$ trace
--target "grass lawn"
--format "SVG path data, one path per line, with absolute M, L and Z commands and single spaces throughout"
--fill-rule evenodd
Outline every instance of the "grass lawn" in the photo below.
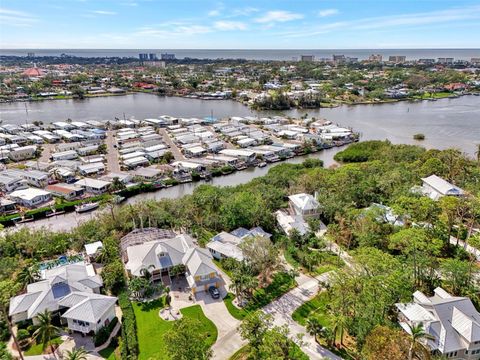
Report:
M 313 316 L 318 318 L 322 326 L 326 327 L 330 327 L 330 322 L 329 317 L 326 311 L 327 309 L 327 304 L 328 300 L 326 292 L 321 292 L 316 296 L 312 299 L 306 302 L 299 307 L 293 312 L 292 316 L 293 320 L 294 320 L 303 326 L 305 326 L 308 317 Z
M 226 306 L 231 315 L 240 321 L 250 312 L 254 311 L 263 307 L 292 289 L 297 285 L 295 280 L 286 273 L 280 272 L 274 275 L 271 283 L 265 288 L 255 290 L 252 297 L 243 309 L 239 309 L 233 305 L 234 295 L 229 293 L 224 300 Z
M 162 298 L 149 303 L 132 303 L 136 318 L 139 349 L 139 360 L 157 360 L 168 359 L 165 349 L 165 344 L 163 341 L 163 334 L 173 327 L 173 322 L 162 320 L 159 315 L 159 311 L 164 307 L 164 300 Z M 204 314 L 199 305 L 195 305 L 181 310 L 183 316 L 197 319 L 203 324 L 199 331 L 206 333 L 208 337 L 207 343 L 211 345 L 216 341 L 217 335 L 217 330 L 215 326 Z
M 232 303 L 235 298 L 235 295 L 231 293 L 228 293 L 226 297 L 224 298 L 224 302 L 227 308 L 227 309 L 232 316 L 238 320 L 243 320 L 248 313 L 245 309 L 240 309 L 237 307 Z
M 108 360 L 115 360 L 120 359 L 115 355 L 115 351 L 116 349 L 112 347 L 107 347 L 99 352 L 100 355 L 104 358 Z
M 34 342 L 29 348 L 28 350 L 24 351 L 24 355 L 28 356 L 39 355 L 43 354 L 43 345 L 40 343 L 38 344 Z M 46 348 L 45 351 L 50 351 L 50 344 L 55 344 L 60 345 L 64 341 L 59 337 L 52 339 L 49 344 Z

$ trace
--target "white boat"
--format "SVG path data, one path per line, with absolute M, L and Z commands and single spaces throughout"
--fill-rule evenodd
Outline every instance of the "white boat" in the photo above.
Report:
M 99 207 L 99 203 L 95 202 L 91 202 L 93 203 L 86 203 L 79 205 L 75 206 L 75 210 L 78 214 L 79 213 L 90 211 L 95 209 Z

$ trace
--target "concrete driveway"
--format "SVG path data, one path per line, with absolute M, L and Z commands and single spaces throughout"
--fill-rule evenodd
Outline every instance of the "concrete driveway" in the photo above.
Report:
M 274 325 L 281 326 L 287 324 L 290 332 L 290 337 L 294 342 L 299 334 L 303 334 L 301 350 L 312 359 L 326 359 L 341 360 L 342 358 L 336 355 L 319 345 L 311 335 L 307 334 L 306 329 L 294 321 L 291 316 L 294 311 L 305 302 L 315 296 L 319 289 L 319 281 L 328 281 L 328 274 L 323 274 L 313 279 L 302 274 L 297 281 L 300 285 L 263 308 L 264 313 L 272 314 Z
M 221 295 L 222 295 L 220 299 L 213 299 L 208 292 L 196 293 L 196 301 L 201 307 L 207 317 L 216 325 L 218 332 L 218 337 L 216 343 L 212 346 L 213 354 L 213 359 L 223 360 L 227 359 L 246 343 L 240 336 L 237 330 L 240 323 L 240 321 L 232 317 L 228 311 L 222 299 L 226 292 L 224 288 L 220 288 Z

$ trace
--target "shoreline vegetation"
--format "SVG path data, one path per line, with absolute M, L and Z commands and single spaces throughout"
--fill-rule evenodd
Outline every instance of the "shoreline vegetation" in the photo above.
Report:
M 281 111 L 295 109 L 306 110 L 310 109 L 331 108 L 335 108 L 343 106 L 368 105 L 386 104 L 402 102 L 436 101 L 446 99 L 453 99 L 465 96 L 480 96 L 480 91 L 473 91 L 461 93 L 450 92 L 434 93 L 429 96 L 424 95 L 415 95 L 402 98 L 392 99 L 378 99 L 359 101 L 357 102 L 345 100 L 336 100 L 328 103 L 322 102 L 317 106 L 310 107 L 292 106 L 286 108 L 272 109 L 268 109 L 248 104 L 247 102 L 234 98 L 219 99 L 201 98 L 202 97 L 195 98 L 187 95 L 171 94 L 173 95 L 156 93 L 152 91 L 147 91 L 136 90 L 123 93 L 85 94 L 82 98 L 71 95 L 60 95 L 49 97 L 37 97 L 25 99 L 14 99 L 10 100 L 0 99 L 0 104 L 16 103 L 19 102 L 23 103 L 64 100 L 76 100 L 80 101 L 88 99 L 117 96 L 116 97 L 139 94 L 149 94 L 161 97 L 175 97 L 194 100 L 219 101 L 224 101 L 228 100 L 237 102 L 254 110 L 261 111 L 267 110 L 272 111 Z

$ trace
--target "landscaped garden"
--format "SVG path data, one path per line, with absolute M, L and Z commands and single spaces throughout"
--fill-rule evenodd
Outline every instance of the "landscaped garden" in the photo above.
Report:
M 321 292 L 310 300 L 306 302 L 299 307 L 293 312 L 292 316 L 293 320 L 294 320 L 303 326 L 305 326 L 307 322 L 307 319 L 313 316 L 317 318 L 323 327 L 330 327 L 331 323 L 327 312 L 328 296 L 326 292 Z
M 269 304 L 272 301 L 283 295 L 296 286 L 296 282 L 293 276 L 286 272 L 279 272 L 274 275 L 270 284 L 264 288 L 261 288 L 254 291 L 251 297 L 243 308 L 236 307 L 233 303 L 235 297 L 231 292 L 223 299 L 228 310 L 233 317 L 239 320 L 244 319 L 247 314 Z
M 42 355 L 44 353 L 50 353 L 51 351 L 51 345 L 54 345 L 55 348 L 63 342 L 63 341 L 60 337 L 56 337 L 51 340 L 45 348 L 44 347 L 42 343 L 38 343 L 35 341 L 33 341 L 29 348 L 25 351 L 22 353 L 26 356 Z
M 164 297 L 160 299 L 146 303 L 133 303 L 133 307 L 136 320 L 139 351 L 139 360 L 154 360 L 169 359 L 166 350 L 166 345 L 163 338 L 164 334 L 173 327 L 174 322 L 163 320 L 159 315 L 160 310 L 165 306 Z M 197 320 L 201 323 L 201 327 L 195 330 L 206 335 L 206 341 L 211 347 L 217 338 L 217 330 L 215 326 L 204 314 L 199 304 L 180 310 L 184 317 Z

